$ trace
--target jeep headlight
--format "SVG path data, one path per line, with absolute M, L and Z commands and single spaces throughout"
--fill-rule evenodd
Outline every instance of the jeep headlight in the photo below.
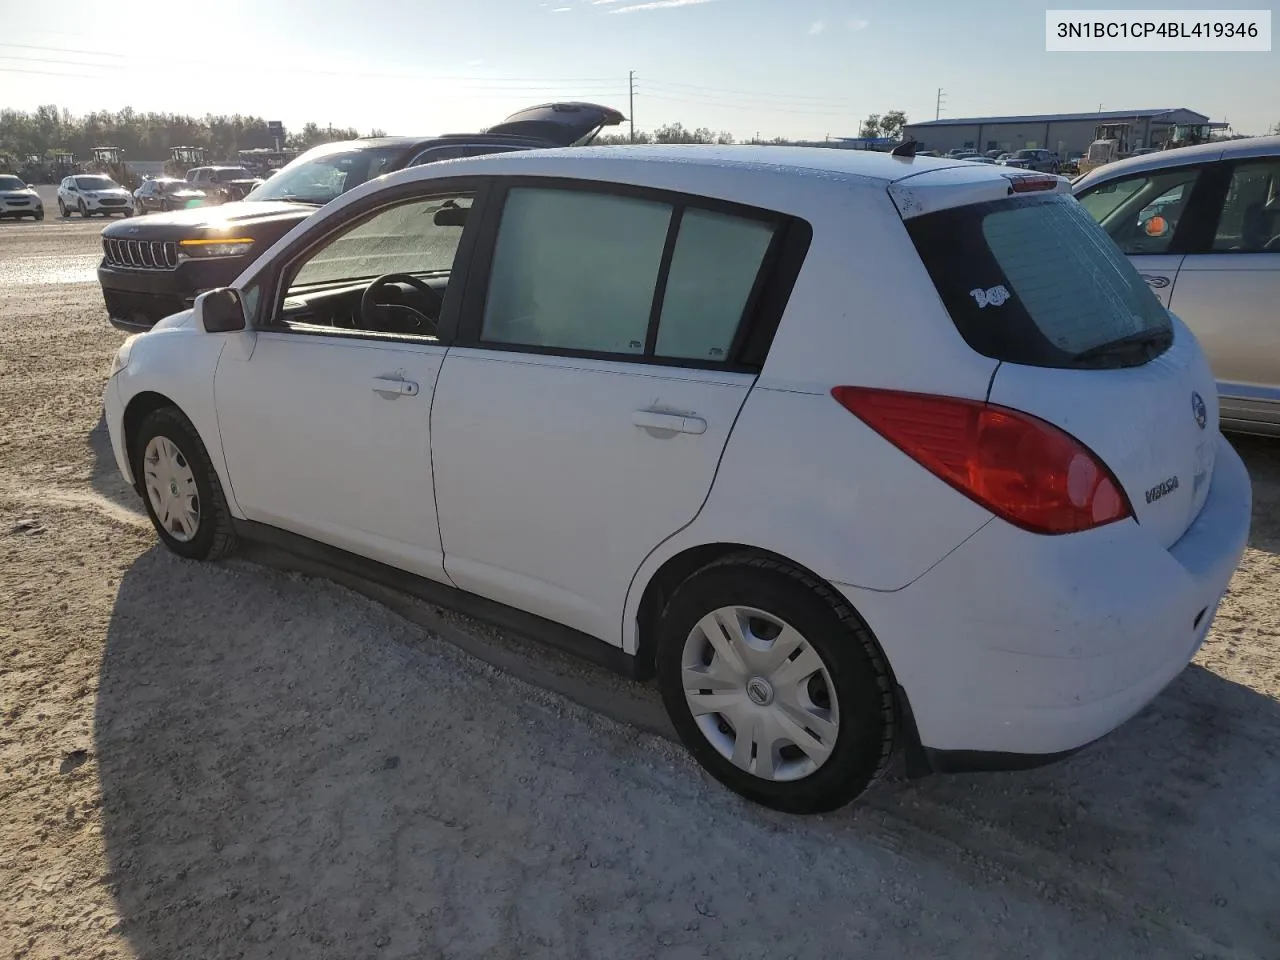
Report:
M 250 253 L 254 242 L 252 238 L 211 238 L 209 239 L 188 239 L 179 241 L 180 255 L 191 258 L 223 258 L 244 256 Z
M 109 379 L 113 377 L 126 368 L 129 362 L 132 349 L 135 342 L 140 334 L 134 334 L 126 339 L 114 356 L 112 360 L 109 375 Z

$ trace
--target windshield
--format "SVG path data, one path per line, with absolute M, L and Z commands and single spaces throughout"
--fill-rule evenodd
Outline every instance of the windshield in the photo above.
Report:
M 1082 354 L 1123 338 L 1167 336 L 1173 329 L 1168 313 L 1114 242 L 1073 197 L 1058 194 L 1038 197 L 1016 197 L 950 209 L 908 220 L 909 233 L 957 329 L 973 349 L 986 356 L 1008 362 L 1043 367 L 1073 367 Z
M 330 147 L 317 149 L 294 160 L 265 182 L 256 187 L 245 197 L 245 201 L 289 200 L 322 205 L 360 184 L 390 171 L 404 152 L 404 148 L 358 148 L 334 149 Z
M 253 179 L 253 175 L 246 169 L 242 167 L 236 167 L 232 168 L 222 168 L 215 171 L 215 178 L 225 181 L 248 179 Z
M 26 189 L 26 184 L 20 179 L 14 176 L 6 176 L 0 175 L 0 190 L 22 190 Z
M 114 189 L 120 189 L 119 185 L 108 177 L 102 176 L 79 176 L 75 178 L 75 183 L 78 189 L 88 191 L 94 191 Z
M 1036 150 L 1020 150 L 1015 154 L 1015 158 L 1022 159 L 1028 159 L 1036 157 Z

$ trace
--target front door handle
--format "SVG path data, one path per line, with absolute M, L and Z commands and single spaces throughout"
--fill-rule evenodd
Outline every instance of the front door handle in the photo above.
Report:
M 671 433 L 683 433 L 697 435 L 704 434 L 707 425 L 704 419 L 690 415 L 649 410 L 641 410 L 633 413 L 633 423 L 642 429 Z
M 414 396 L 418 394 L 419 389 L 417 384 L 407 380 L 383 377 L 373 378 L 373 390 L 381 395 L 389 397 L 406 396 Z

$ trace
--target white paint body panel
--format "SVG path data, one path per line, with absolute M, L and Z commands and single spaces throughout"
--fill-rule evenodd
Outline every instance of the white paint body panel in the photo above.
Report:
M 965 345 L 916 256 L 889 187 L 913 178 L 911 203 L 922 208 L 1007 189 L 1006 170 L 976 164 L 835 150 L 693 147 L 529 151 L 414 167 L 355 188 L 300 224 L 236 282 L 247 287 L 291 241 L 342 222 L 350 206 L 389 187 L 463 175 L 551 176 L 651 186 L 774 209 L 809 221 L 814 237 L 760 376 L 407 343 L 258 333 L 206 334 L 191 314 L 134 340 L 128 365 L 110 381 L 104 400 L 113 441 L 119 451 L 124 407 L 141 390 L 160 391 L 184 409 L 204 438 L 239 517 L 259 519 L 519 607 L 635 652 L 637 611 L 646 586 L 665 561 L 696 545 L 741 544 L 780 553 L 837 585 L 868 621 L 909 697 L 925 747 L 1043 753 L 1077 746 L 1106 732 L 1152 697 L 1191 658 L 1244 547 L 1251 495 L 1242 463 L 1213 430 L 1217 467 L 1192 500 L 1166 504 L 1178 518 L 1120 522 L 1080 535 L 1044 538 L 1014 529 L 928 473 L 833 401 L 830 388 L 843 384 L 890 387 L 983 400 L 994 383 L 998 401 L 1028 408 L 1076 433 L 1122 467 L 1125 486 L 1142 494 L 1142 456 L 1163 470 L 1157 411 L 1177 386 L 1177 415 L 1193 422 L 1188 393 L 1204 379 L 1198 345 L 1186 336 L 1163 367 L 1143 372 L 1003 370 Z M 636 412 L 657 410 L 705 428 L 663 435 L 635 424 Z M 371 380 L 391 373 L 418 383 L 418 395 L 388 400 L 373 393 Z M 1148 437 L 1109 428 L 1104 415 L 1137 401 Z M 1184 471 L 1182 435 L 1173 438 L 1176 469 Z M 1126 459 L 1125 446 L 1141 440 L 1147 453 Z M 1142 395 L 1144 377 L 1156 384 L 1148 406 Z
M 230 349 L 220 358 L 215 381 L 220 432 L 232 488 L 245 518 L 295 532 L 438 581 L 445 577 L 433 494 L 429 429 L 432 394 L 446 349 L 433 344 L 262 332 L 247 360 Z M 416 386 L 415 396 L 375 391 L 377 378 L 400 379 Z
M 1103 736 L 1137 712 L 1186 666 L 1200 645 L 1245 546 L 1250 523 L 1251 491 L 1245 465 L 1227 442 L 1219 437 L 1214 476 L 1204 510 L 1169 550 L 1146 528 L 1130 520 L 1065 537 L 1032 537 L 997 518 L 904 591 L 886 593 L 841 586 L 841 590 L 874 628 L 910 701 L 923 744 L 933 749 L 1042 754 L 1074 749 Z
M 1200 512 L 1207 492 L 1219 439 L 1217 397 L 1213 375 L 1194 337 L 1183 323 L 1174 318 L 1175 342 L 1157 358 L 1138 367 L 1095 370 L 1061 370 L 1002 364 L 992 383 L 990 402 L 1033 414 L 1057 426 L 1085 444 L 1113 471 L 1128 497 L 1139 523 L 1165 547 L 1177 541 Z M 1192 397 L 1199 395 L 1207 412 L 1203 429 L 1196 420 Z M 1148 502 L 1147 492 L 1172 479 L 1177 487 Z
M 459 587 L 562 623 L 617 645 L 619 617 L 634 573 L 650 550 L 695 518 L 711 486 L 723 448 L 754 378 L 749 375 L 455 348 L 446 362 L 433 411 L 432 437 L 441 533 L 449 576 Z M 634 423 L 637 412 L 655 409 L 706 423 L 700 435 L 649 429 Z

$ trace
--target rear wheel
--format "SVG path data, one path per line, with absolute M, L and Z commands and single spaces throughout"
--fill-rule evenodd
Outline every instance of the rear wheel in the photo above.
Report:
M 161 539 L 172 552 L 189 559 L 214 560 L 232 553 L 237 545 L 231 515 L 217 474 L 197 432 L 186 416 L 173 406 L 151 412 L 143 421 L 133 442 L 133 468 L 148 513 Z
M 835 809 L 853 800 L 887 768 L 897 724 L 889 667 L 865 624 L 840 596 L 813 577 L 775 559 L 751 554 L 736 554 L 701 569 L 676 589 L 658 625 L 657 668 L 664 703 L 679 736 L 694 756 L 717 780 L 750 800 L 790 813 L 815 813 Z

